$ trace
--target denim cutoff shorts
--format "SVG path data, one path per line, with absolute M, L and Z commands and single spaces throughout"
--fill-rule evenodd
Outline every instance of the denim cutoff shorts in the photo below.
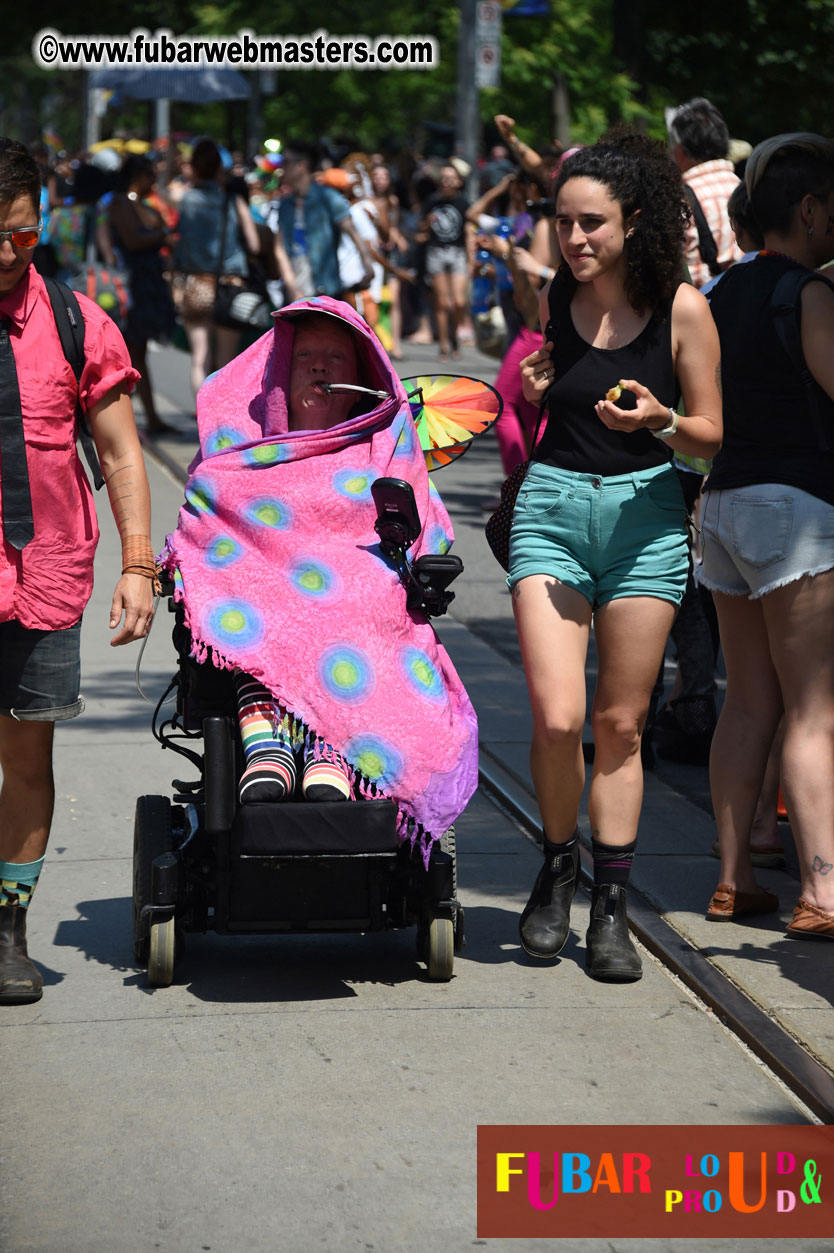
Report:
M 465 248 L 453 245 L 431 245 L 426 249 L 425 262 L 425 270 L 427 277 L 432 278 L 443 273 L 454 275 L 466 275 L 468 271 L 468 262 Z
M 57 630 L 39 630 L 26 628 L 16 621 L 0 622 L 0 715 L 22 720 L 57 722 L 74 718 L 83 712 L 85 704 L 79 693 L 81 620 L 73 626 Z
M 710 590 L 757 599 L 781 586 L 834 568 L 834 506 L 800 489 L 780 484 L 760 484 L 704 492 L 702 515 L 702 560 L 697 576 L 698 582 Z
M 690 558 L 685 508 L 677 474 L 670 464 L 622 475 L 604 477 L 564 470 L 534 461 L 528 471 L 516 501 L 510 538 L 510 570 L 507 582 L 511 588 L 528 575 L 548 575 L 581 593 L 594 607 L 622 597 L 649 596 L 680 604 L 686 584 Z

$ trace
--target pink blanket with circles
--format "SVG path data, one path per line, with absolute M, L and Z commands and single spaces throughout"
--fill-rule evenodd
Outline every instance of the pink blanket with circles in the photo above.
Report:
M 451 522 L 428 475 L 404 390 L 376 338 L 348 305 L 322 297 L 301 301 L 278 312 L 274 329 L 205 383 L 197 398 L 201 452 L 192 464 L 176 531 L 167 537 L 161 563 L 175 577 L 176 597 L 183 601 L 196 659 L 204 660 L 210 647 L 215 664 L 238 668 L 261 680 L 311 737 L 335 747 L 350 765 L 354 796 L 385 795 L 398 803 L 401 837 L 419 845 L 423 855 L 462 812 L 477 786 L 477 720 L 464 688 L 428 620 L 406 609 L 406 594 L 394 569 L 380 553 L 370 486 L 378 476 L 406 479 L 413 487 L 423 529 L 409 556 L 448 551 L 453 539 Z M 362 381 L 390 393 L 390 399 L 368 401 L 371 410 L 324 431 L 287 431 L 287 398 L 294 313 L 303 308 L 330 313 L 348 323 L 359 339 Z

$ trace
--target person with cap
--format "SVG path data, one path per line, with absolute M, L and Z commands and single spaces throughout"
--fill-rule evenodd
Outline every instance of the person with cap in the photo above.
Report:
M 27 954 L 26 915 L 44 860 L 54 808 L 53 743 L 55 723 L 79 716 L 85 705 L 79 694 L 81 617 L 91 593 L 98 532 L 91 490 L 75 449 L 77 405 L 88 418 L 122 544 L 123 569 L 109 610 L 113 646 L 146 636 L 152 617 L 156 569 L 150 541 L 150 495 L 129 394 L 138 378 L 119 330 L 99 305 L 78 295 L 85 326 L 85 362 L 79 381 L 65 358 L 47 290 L 31 259 L 39 237 L 38 208 L 41 184 L 38 168 L 22 144 L 0 137 L 0 504 L 3 542 L 0 551 L 0 815 L 0 1005 L 34 1001 L 42 996 L 42 975 Z
M 410 274 L 391 260 L 382 250 L 380 213 L 372 198 L 364 194 L 365 188 L 363 174 L 366 167 L 335 167 L 325 170 L 321 176 L 322 184 L 336 189 L 348 200 L 352 224 L 365 245 L 373 265 L 373 277 L 370 286 L 362 286 L 366 278 L 362 258 L 351 236 L 343 232 L 339 242 L 338 255 L 340 277 L 343 285 L 342 298 L 359 312 L 376 333 L 380 317 L 379 310 L 386 272 L 396 281 L 412 281 Z

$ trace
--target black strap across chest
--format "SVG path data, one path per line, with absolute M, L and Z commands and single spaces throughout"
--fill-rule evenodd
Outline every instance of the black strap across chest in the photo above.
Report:
M 2 477 L 2 511 L 3 533 L 6 542 L 21 551 L 34 538 L 34 523 L 17 371 L 7 321 L 0 318 L 0 473 Z

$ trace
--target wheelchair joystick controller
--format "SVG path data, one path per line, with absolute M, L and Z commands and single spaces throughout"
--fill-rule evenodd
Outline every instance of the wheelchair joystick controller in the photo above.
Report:
M 380 547 L 384 555 L 394 563 L 401 581 L 407 592 L 407 609 L 420 611 L 428 616 L 439 616 L 445 613 L 455 594 L 447 589 L 450 583 L 462 572 L 463 564 L 460 558 L 451 554 L 424 554 L 410 565 L 406 553 L 419 536 L 422 529 L 412 486 L 405 481 L 391 478 L 378 478 L 371 486 L 371 492 L 378 512 L 374 527 L 380 538 Z

